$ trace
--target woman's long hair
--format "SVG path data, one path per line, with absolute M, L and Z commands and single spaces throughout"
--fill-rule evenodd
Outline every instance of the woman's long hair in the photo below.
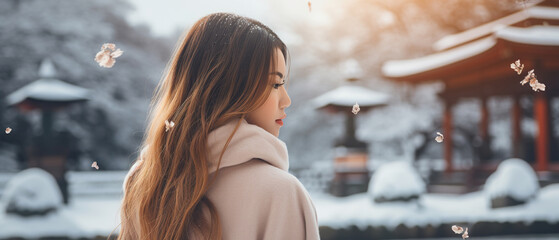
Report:
M 180 42 L 155 93 L 150 112 L 150 120 L 142 147 L 145 151 L 139 156 L 143 161 L 125 183 L 125 192 L 121 210 L 121 227 L 118 239 L 151 239 L 164 240 L 187 239 L 192 236 L 201 236 L 205 239 L 221 239 L 221 228 L 215 207 L 205 195 L 211 182 L 208 171 L 208 152 L 207 143 L 209 132 L 234 119 L 241 119 L 264 103 L 271 91 L 273 83 L 270 73 L 274 71 L 276 48 L 282 51 L 287 60 L 287 50 L 285 45 L 272 30 L 256 20 L 226 13 L 217 13 L 206 16 L 195 23 Z M 165 120 L 176 123 L 174 127 L 166 130 Z

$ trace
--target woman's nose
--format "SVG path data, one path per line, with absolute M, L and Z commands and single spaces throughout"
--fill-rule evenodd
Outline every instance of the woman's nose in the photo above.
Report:
M 281 88 L 283 89 L 282 94 L 280 101 L 280 108 L 284 109 L 290 106 L 291 104 L 291 100 L 288 94 L 286 89 L 285 88 Z

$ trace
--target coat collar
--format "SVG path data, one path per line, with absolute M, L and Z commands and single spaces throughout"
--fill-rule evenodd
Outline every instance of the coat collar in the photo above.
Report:
M 234 130 L 237 124 L 241 121 L 238 128 L 224 153 L 218 169 L 238 165 L 254 159 L 260 159 L 280 169 L 287 171 L 289 167 L 288 153 L 285 143 L 275 136 L 260 127 L 249 123 L 244 119 L 237 118 L 230 121 L 224 125 L 212 131 L 208 136 L 209 164 L 208 170 L 210 174 L 216 171 L 220 155 L 227 141 Z

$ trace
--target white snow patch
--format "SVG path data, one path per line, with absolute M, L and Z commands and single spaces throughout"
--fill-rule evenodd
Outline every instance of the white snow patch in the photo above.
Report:
M 433 50 L 440 51 L 445 50 L 467 42 L 493 34 L 495 31 L 504 27 L 509 26 L 527 19 L 532 18 L 551 20 L 559 20 L 559 9 L 552 7 L 541 7 L 532 7 L 527 9 L 507 16 L 471 29 L 459 33 L 446 36 L 437 41 L 433 46 Z
M 35 239 L 45 237 L 68 237 L 73 239 L 82 238 L 86 238 L 91 239 L 97 236 L 107 236 L 111 233 L 118 234 L 119 216 L 119 209 L 121 201 L 120 196 L 111 198 L 103 197 L 72 198 L 70 205 L 61 207 L 58 211 L 44 216 L 22 217 L 0 212 L 0 239 L 16 238 Z
M 340 68 L 340 72 L 347 78 L 361 78 L 363 75 L 363 70 L 359 63 L 356 59 L 351 58 L 341 63 L 339 67 Z M 342 40 L 342 46 L 341 46 L 346 52 L 350 52 L 350 50 L 354 49 L 357 44 L 357 40 L 354 38 L 347 37 Z
M 424 193 L 426 189 L 425 184 L 423 180 L 413 166 L 407 161 L 400 160 L 386 163 L 380 166 L 378 170 L 373 175 L 369 184 L 368 194 L 374 199 L 383 198 L 388 199 L 401 198 L 405 198 L 413 196 L 418 196 Z
M 8 206 L 14 207 L 18 210 L 39 211 L 51 208 L 56 209 L 62 205 L 62 196 L 59 188 L 54 178 L 44 170 L 36 168 L 32 168 L 23 171 L 14 176 L 8 183 L 2 197 L 3 201 L 7 205 L 2 209 L 4 209 Z
M 555 26 L 535 26 L 526 28 L 508 27 L 500 30 L 496 32 L 496 36 L 499 38 L 514 42 L 527 44 L 549 46 L 559 46 L 559 27 Z
M 522 159 L 512 158 L 503 161 L 492 175 L 488 178 L 484 187 L 484 190 L 490 198 L 505 196 L 510 196 L 518 200 L 527 200 L 535 196 L 539 189 L 538 179 L 532 167 Z
M 57 79 L 45 78 L 36 81 L 19 89 L 7 96 L 7 103 L 10 105 L 16 104 L 28 98 L 31 98 L 36 100 L 51 101 L 65 101 L 88 100 L 89 90 L 67 83 Z
M 392 203 L 373 203 L 367 194 L 363 193 L 341 198 L 321 193 L 310 193 L 316 208 L 320 226 L 326 226 L 336 229 L 349 227 L 353 225 L 363 230 L 370 226 L 385 226 L 391 231 L 401 223 L 408 227 L 446 224 L 456 222 L 467 222 L 471 224 L 481 221 L 502 222 L 519 222 L 530 223 L 534 221 L 545 221 L 553 223 L 559 222 L 559 208 L 557 208 L 557 199 L 559 199 L 559 183 L 543 187 L 534 200 L 524 205 L 495 209 L 491 209 L 485 195 L 482 191 L 462 195 L 440 194 L 423 194 L 418 205 L 400 202 Z
M 42 78 L 53 78 L 56 76 L 57 72 L 55 67 L 53 63 L 50 59 L 44 59 L 41 64 L 39 70 L 39 76 Z
M 17 238 L 36 239 L 43 237 L 63 237 L 67 236 L 74 237 L 80 236 L 81 231 L 76 225 L 72 219 L 59 213 L 55 212 L 44 216 L 27 217 L 23 217 L 16 215 L 4 215 L 0 212 L 0 237 L 3 239 Z
M 443 223 L 462 222 L 471 223 L 481 221 L 510 222 L 520 222 L 547 221 L 553 223 L 559 221 L 559 208 L 557 208 L 557 199 L 559 199 L 559 184 L 554 184 L 542 188 L 533 200 L 523 205 L 497 209 L 491 209 L 483 191 L 461 195 L 439 194 L 423 194 L 418 204 L 392 203 L 375 204 L 366 193 L 341 198 L 322 193 L 311 192 L 311 196 L 317 211 L 319 226 L 328 226 L 334 228 L 346 228 L 353 225 L 364 229 L 368 226 L 384 226 L 392 230 L 401 223 L 409 227 L 416 226 L 438 225 Z M 57 212 L 42 217 L 38 216 L 24 218 L 0 212 L 0 239 L 4 239 L 18 237 L 31 239 L 49 236 L 67 236 L 71 238 L 92 238 L 96 236 L 106 236 L 114 230 L 114 234 L 118 233 L 119 211 L 122 194 L 110 196 L 93 196 L 81 197 L 72 196 L 70 205 L 61 207 Z M 105 178 L 100 172 L 76 172 L 69 178 L 78 181 L 81 173 L 87 173 L 86 179 Z M 116 187 L 120 190 L 126 172 L 117 173 L 111 173 L 109 178 L 120 179 Z
M 346 85 L 325 93 L 319 96 L 312 100 L 312 105 L 316 108 L 320 108 L 332 104 L 342 106 L 351 107 L 357 103 L 362 107 L 379 105 L 383 105 L 388 103 L 389 99 L 388 95 L 377 91 L 370 90 L 364 87 L 350 85 Z
M 47 237 L 57 238 L 62 237 L 67 237 L 73 239 L 83 238 L 92 239 L 99 236 L 108 236 L 110 233 L 117 234 L 120 221 L 119 214 L 119 210 L 122 198 L 122 181 L 126 175 L 125 171 L 114 172 L 100 171 L 92 172 L 70 172 L 68 177 L 71 188 L 70 190 L 71 196 L 69 205 L 62 205 L 60 195 L 58 198 L 59 207 L 56 211 L 45 215 L 37 215 L 25 217 L 17 215 L 4 213 L 6 211 L 0 211 L 0 239 L 22 238 L 29 239 L 37 239 Z M 115 192 L 111 194 L 82 194 L 73 190 L 72 192 L 72 186 L 81 188 L 80 192 L 93 191 L 96 185 L 103 185 L 105 191 Z M 32 184 L 26 183 L 25 187 L 32 186 L 33 188 L 44 189 L 44 184 L 35 180 Z M 5 206 L 8 198 L 5 191 L 0 200 L 0 206 Z M 20 173 L 9 175 L 10 180 L 10 184 L 16 179 L 21 177 Z M 40 201 L 46 201 L 49 197 L 41 197 Z M 109 182 L 114 182 L 111 187 L 106 184 Z M 51 182 L 52 185 L 58 189 L 55 183 Z M 40 181 L 45 182 L 44 176 Z M 26 170 L 22 172 L 23 173 L 30 170 Z M 51 176 L 51 181 L 54 181 Z
M 414 59 L 400 60 L 390 60 L 383 64 L 382 69 L 383 76 L 391 77 L 403 77 L 423 72 L 434 69 L 454 63 L 471 57 L 477 55 L 490 49 L 496 44 L 496 40 L 492 37 L 488 37 L 481 39 L 463 46 L 458 47 L 445 51 Z

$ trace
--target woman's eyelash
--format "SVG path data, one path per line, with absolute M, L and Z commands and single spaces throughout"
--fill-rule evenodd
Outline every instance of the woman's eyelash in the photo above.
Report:
M 277 83 L 272 86 L 276 89 L 277 89 L 281 86 L 285 84 L 285 81 L 279 84 L 280 83 Z

